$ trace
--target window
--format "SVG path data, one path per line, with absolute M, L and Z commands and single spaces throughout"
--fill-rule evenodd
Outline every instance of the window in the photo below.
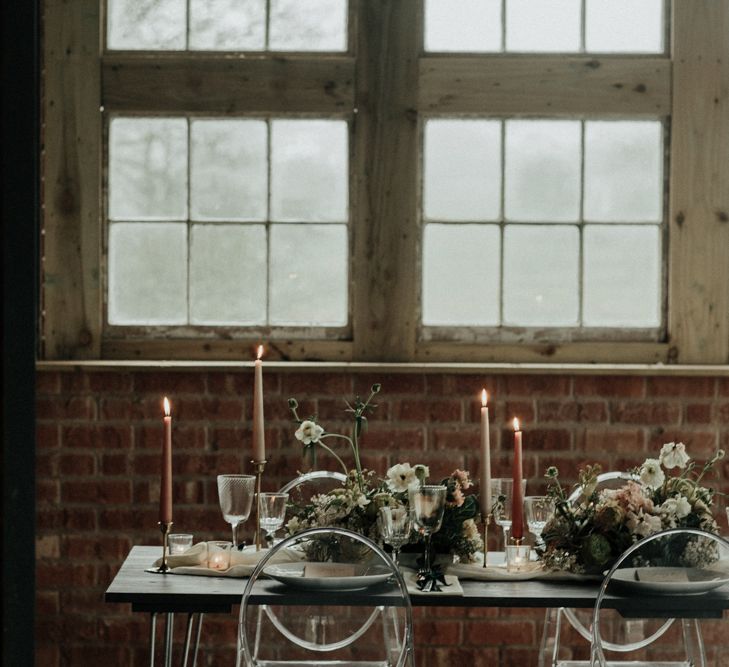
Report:
M 43 332 L 45 358 L 240 358 L 263 337 L 282 358 L 380 361 L 729 362 L 729 226 L 725 225 L 729 180 L 720 176 L 729 155 L 729 114 L 725 113 L 729 42 L 721 32 L 729 17 L 729 0 L 702 3 L 614 0 L 407 0 L 379 3 L 338 0 L 106 0 L 104 13 L 62 5 L 46 7 L 46 22 L 63 28 L 46 32 Z

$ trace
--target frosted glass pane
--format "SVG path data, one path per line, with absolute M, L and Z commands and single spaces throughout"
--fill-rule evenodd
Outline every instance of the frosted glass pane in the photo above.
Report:
M 348 146 L 347 125 L 345 121 L 313 120 L 281 120 L 272 122 L 272 194 L 272 219 L 278 221 L 344 222 L 348 220 Z
M 191 122 L 191 217 L 196 220 L 263 220 L 267 219 L 268 179 L 267 148 L 267 125 L 265 121 L 253 120 L 201 120 Z
M 504 324 L 521 326 L 573 326 L 578 324 L 578 277 L 579 235 L 576 227 L 562 226 L 509 225 L 505 228 L 504 247 Z
M 580 50 L 581 16 L 581 0 L 506 0 L 506 50 L 514 52 L 574 52 Z
M 662 52 L 664 31 L 663 18 L 663 0 L 586 0 L 586 50 L 593 52 Z
M 657 121 L 586 121 L 585 134 L 585 196 L 584 217 L 588 221 L 660 222 L 663 217 L 663 169 L 662 124 Z
M 657 226 L 593 225 L 584 229 L 584 291 L 583 318 L 585 326 L 656 327 L 660 324 L 660 303 L 661 247 L 660 230 Z
M 347 228 L 343 225 L 310 225 L 272 225 L 270 229 L 271 248 L 270 255 L 270 323 L 277 325 L 345 326 L 348 318 L 348 255 Z
M 267 254 L 265 225 L 193 225 L 191 232 L 190 265 L 190 315 L 192 324 L 224 325 L 229 324 L 264 324 L 266 320 L 266 299 L 267 291 L 266 272 Z
M 423 325 L 497 325 L 499 321 L 500 255 L 500 237 L 498 225 L 449 225 L 429 224 L 425 226 L 423 258 Z
M 270 0 L 270 23 L 269 50 L 292 51 L 347 51 L 347 0 Z
M 430 51 L 492 52 L 502 50 L 502 25 L 501 12 L 502 0 L 425 0 L 425 50 Z
M 183 223 L 112 223 L 109 230 L 108 277 L 109 281 L 108 304 L 109 323 L 114 325 L 183 324 L 187 322 L 187 225 Z
M 517 221 L 578 221 L 580 204 L 581 130 L 580 121 L 526 120 L 506 120 L 505 175 L 505 214 L 507 219 Z
M 186 0 L 108 0 L 107 6 L 108 16 L 107 47 L 111 49 L 138 50 L 182 50 L 186 48 Z
M 138 220 L 185 219 L 187 215 L 187 121 L 182 119 L 119 118 L 111 121 L 109 133 L 109 217 L 114 220 Z
M 473 120 L 431 120 L 426 123 L 424 143 L 424 212 L 427 219 L 466 221 L 493 220 L 500 218 L 501 158 L 501 121 Z
M 202 50 L 264 50 L 265 44 L 266 0 L 190 0 L 190 48 Z

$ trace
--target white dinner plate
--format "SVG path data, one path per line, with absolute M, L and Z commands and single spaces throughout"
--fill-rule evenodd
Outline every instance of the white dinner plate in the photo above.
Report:
M 384 566 L 356 566 L 356 573 L 352 576 L 339 576 L 340 565 L 335 563 L 317 563 L 316 565 L 319 576 L 305 576 L 306 562 L 269 565 L 262 572 L 267 576 L 289 586 L 310 590 L 322 590 L 345 591 L 361 590 L 384 582 L 392 575 L 391 570 Z M 327 570 L 331 571 L 331 576 L 327 575 Z
M 660 567 L 628 568 L 617 570 L 614 574 L 612 580 L 617 587 L 627 591 L 652 595 L 695 595 L 705 593 L 729 583 L 729 571 L 723 562 L 721 566 L 702 568 Z

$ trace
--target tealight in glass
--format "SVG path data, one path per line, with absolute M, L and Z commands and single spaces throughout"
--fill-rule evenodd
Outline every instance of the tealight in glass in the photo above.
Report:
M 178 555 L 187 551 L 193 544 L 193 534 L 187 534 L 175 533 L 168 536 L 169 551 L 170 555 Z
M 528 569 L 530 560 L 530 553 L 531 547 L 527 544 L 521 544 L 517 545 L 506 545 L 506 556 L 507 572 L 513 573 L 526 571 Z

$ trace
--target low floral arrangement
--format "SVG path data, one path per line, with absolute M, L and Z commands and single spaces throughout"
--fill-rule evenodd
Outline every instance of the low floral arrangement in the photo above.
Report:
M 315 462 L 316 446 L 324 449 L 338 461 L 347 477 L 344 487 L 313 496 L 306 502 L 293 507 L 293 515 L 285 527 L 289 535 L 310 528 L 328 526 L 343 527 L 360 533 L 379 543 L 380 539 L 377 521 L 379 507 L 407 507 L 409 489 L 428 483 L 429 467 L 421 464 L 399 463 L 388 469 L 384 478 L 379 478 L 375 472 L 362 468 L 360 461 L 360 440 L 367 423 L 367 414 L 377 407 L 371 402 L 381 389 L 381 384 L 374 384 L 366 401 L 356 397 L 352 403 L 346 402 L 346 411 L 353 415 L 354 427 L 351 436 L 327 432 L 317 421 L 315 416 L 302 420 L 298 414 L 298 402 L 293 398 L 289 399 L 289 406 L 298 425 L 295 435 Z M 473 486 L 467 471 L 456 470 L 447 478 L 439 482 L 448 488 L 442 528 L 433 536 L 432 546 L 435 553 L 451 554 L 463 562 L 471 562 L 483 546 L 475 520 L 479 513 L 476 497 L 470 492 Z M 354 462 L 354 469 L 348 469 L 341 457 L 325 442 L 339 439 L 349 444 Z M 323 560 L 330 554 L 324 552 L 330 547 L 321 544 L 322 552 L 311 556 Z M 413 533 L 410 547 L 421 544 L 421 538 Z
M 638 468 L 630 471 L 630 479 L 618 489 L 597 489 L 599 466 L 588 466 L 580 471 L 579 482 L 582 492 L 579 502 L 570 503 L 558 476 L 556 467 L 548 468 L 545 475 L 549 481 L 548 493 L 555 499 L 555 515 L 547 524 L 542 534 L 543 543 L 540 554 L 546 568 L 582 574 L 599 573 L 611 566 L 630 545 L 651 534 L 670 528 L 697 528 L 718 534 L 718 526 L 711 512 L 715 490 L 702 485 L 703 478 L 725 454 L 721 449 L 700 468 L 687 454 L 683 443 L 665 443 L 657 459 L 649 458 Z M 714 547 L 696 538 L 687 537 L 680 543 L 672 542 L 671 553 L 662 548 L 658 540 L 649 555 L 650 564 L 701 566 L 715 560 Z

